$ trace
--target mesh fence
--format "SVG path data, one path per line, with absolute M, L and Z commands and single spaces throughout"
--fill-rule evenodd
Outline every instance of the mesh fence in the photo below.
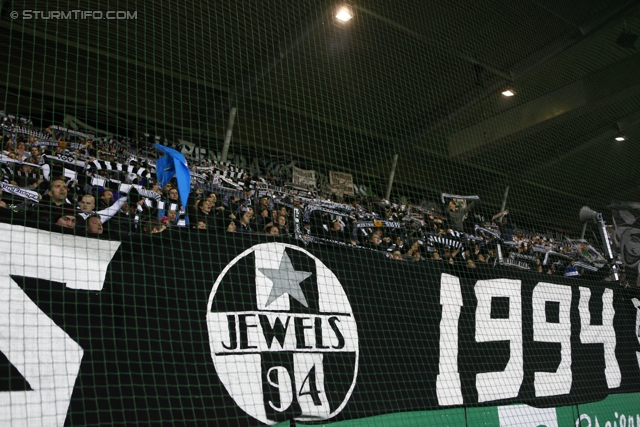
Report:
M 0 11 L 0 42 L 6 60 L 0 68 L 1 169 L 0 238 L 7 254 L 0 263 L 0 426 L 148 425 L 454 425 L 639 426 L 640 305 L 636 219 L 640 217 L 637 158 L 639 111 L 638 3 L 610 1 L 449 2 L 285 1 L 270 2 L 99 2 L 3 1 Z

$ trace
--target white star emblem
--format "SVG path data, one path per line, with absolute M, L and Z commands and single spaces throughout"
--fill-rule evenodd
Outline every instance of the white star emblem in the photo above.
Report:
M 258 270 L 264 274 L 268 278 L 272 281 L 273 285 L 267 301 L 265 307 L 268 306 L 285 293 L 295 299 L 308 308 L 308 304 L 300 285 L 300 283 L 312 275 L 312 272 L 298 271 L 295 270 L 286 252 L 284 252 L 281 260 L 278 269 L 269 269 L 263 268 Z

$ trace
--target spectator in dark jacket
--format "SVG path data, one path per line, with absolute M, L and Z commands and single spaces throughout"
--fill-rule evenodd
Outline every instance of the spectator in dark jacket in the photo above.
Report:
M 244 233 L 254 233 L 255 231 L 251 226 L 251 219 L 252 217 L 250 212 L 246 211 L 247 212 L 242 212 L 240 216 L 239 225 L 237 228 L 237 232 Z
M 463 225 L 465 217 L 470 210 L 474 206 L 475 202 L 468 203 L 464 208 L 460 209 L 456 203 L 452 199 L 448 205 L 448 210 L 447 210 L 449 222 L 449 227 L 454 230 L 462 232 L 463 230 Z

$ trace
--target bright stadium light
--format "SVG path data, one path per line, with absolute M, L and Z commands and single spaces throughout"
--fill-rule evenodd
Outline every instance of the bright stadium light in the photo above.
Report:
M 514 93 L 513 91 L 508 89 L 502 92 L 502 95 L 506 97 L 511 97 L 515 95 L 515 91 Z
M 353 13 L 351 9 L 347 6 L 342 6 L 337 12 L 335 16 L 336 19 L 342 22 L 346 22 L 352 19 L 353 17 Z
M 625 141 L 625 137 L 621 135 L 620 135 L 614 138 L 616 139 L 614 140 L 619 141 Z

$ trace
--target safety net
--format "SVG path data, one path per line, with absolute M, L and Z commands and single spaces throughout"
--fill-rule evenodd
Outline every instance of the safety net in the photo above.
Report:
M 179 425 L 483 426 L 640 427 L 640 226 L 639 168 L 640 74 L 638 1 L 603 0 L 452 1 L 310 0 L 187 2 L 153 1 L 32 1 L 2 1 L 0 19 L 4 64 L 0 66 L 0 242 L 6 253 L 0 261 L 0 426 Z

